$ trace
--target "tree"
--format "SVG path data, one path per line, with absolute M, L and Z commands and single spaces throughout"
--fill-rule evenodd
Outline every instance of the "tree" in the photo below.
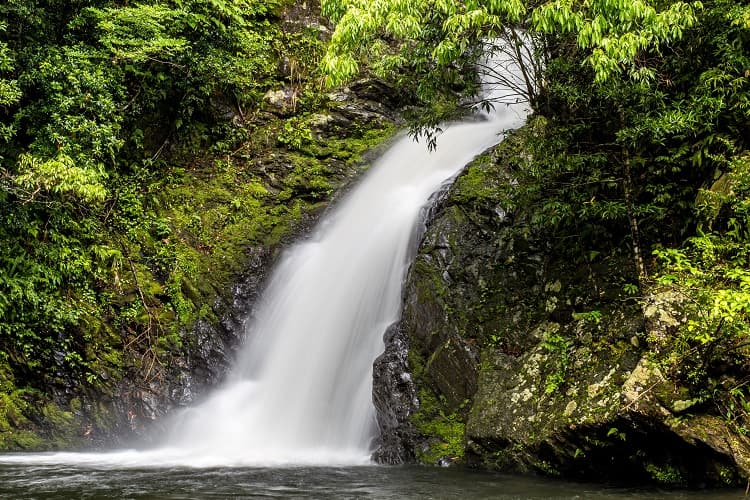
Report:
M 463 92 L 476 92 L 470 78 L 477 73 L 492 74 L 512 90 L 506 98 L 527 100 L 537 112 L 551 116 L 564 116 L 580 97 L 603 104 L 599 118 L 613 134 L 604 143 L 616 143 L 615 151 L 603 151 L 615 159 L 619 167 L 603 173 L 600 165 L 587 173 L 599 178 L 616 179 L 623 202 L 611 200 L 608 192 L 596 206 L 594 193 L 588 208 L 600 207 L 604 218 L 623 215 L 628 219 L 635 266 L 641 280 L 646 274 L 640 239 L 638 215 L 641 210 L 657 210 L 637 202 L 636 165 L 644 165 L 637 145 L 625 134 L 632 120 L 649 104 L 663 109 L 664 103 L 648 103 L 650 93 L 655 91 L 662 51 L 682 37 L 685 31 L 696 24 L 700 3 L 670 2 L 664 7 L 660 2 L 616 0 L 555 0 L 538 4 L 519 0 L 443 0 L 436 2 L 329 0 L 323 2 L 324 9 L 337 24 L 324 63 L 331 84 L 340 82 L 357 74 L 359 60 L 369 63 L 377 74 L 385 77 L 394 72 L 411 75 L 421 81 L 415 94 L 430 105 L 437 94 L 449 99 L 456 82 L 461 80 Z M 505 50 L 521 69 L 523 84 L 517 85 L 504 69 L 472 65 L 489 39 L 489 51 Z M 445 115 L 439 112 L 449 107 L 440 105 L 430 121 L 423 121 L 417 125 L 433 125 Z M 615 109 L 616 126 L 612 124 L 605 108 Z M 577 64 L 581 66 L 578 78 L 574 74 Z M 426 88 L 422 79 L 431 83 Z M 611 190 L 605 186 L 601 193 Z
M 537 5 L 520 0 L 418 1 L 391 0 L 375 2 L 356 0 L 323 0 L 323 10 L 337 25 L 323 63 L 331 84 L 338 84 L 358 74 L 360 60 L 369 64 L 376 73 L 386 76 L 399 70 L 420 68 L 442 85 L 452 85 L 458 77 L 455 72 L 474 59 L 485 41 L 501 39 L 508 41 L 505 49 L 513 55 L 523 68 L 526 85 L 520 92 L 534 105 L 544 89 L 543 71 L 551 56 L 560 51 L 560 44 L 573 43 L 587 54 L 583 61 L 594 70 L 595 82 L 600 83 L 620 75 L 642 80 L 653 78 L 653 70 L 643 56 L 663 44 L 680 38 L 684 30 L 696 23 L 695 10 L 700 8 L 700 3 L 671 2 L 667 9 L 658 10 L 654 1 L 556 0 Z

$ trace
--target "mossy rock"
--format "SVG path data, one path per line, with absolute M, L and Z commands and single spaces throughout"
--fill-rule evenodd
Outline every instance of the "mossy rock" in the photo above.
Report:
M 433 463 L 460 442 L 465 452 L 450 451 L 467 464 L 504 471 L 531 472 L 568 478 L 653 483 L 669 487 L 736 484 L 746 475 L 750 450 L 746 439 L 727 421 L 701 405 L 699 395 L 661 371 L 658 358 L 671 347 L 669 334 L 680 325 L 679 301 L 667 290 L 655 290 L 643 304 L 627 293 L 637 281 L 629 256 L 607 242 L 582 256 L 569 253 L 561 242 L 568 238 L 534 223 L 536 208 L 513 205 L 513 171 L 528 161 L 526 142 L 539 124 L 534 122 L 474 162 L 457 180 L 439 206 L 434 209 L 406 283 L 402 324 L 410 345 L 409 362 L 421 405 L 410 423 L 419 435 L 411 442 L 422 462 Z M 589 243 L 602 243 L 600 236 Z

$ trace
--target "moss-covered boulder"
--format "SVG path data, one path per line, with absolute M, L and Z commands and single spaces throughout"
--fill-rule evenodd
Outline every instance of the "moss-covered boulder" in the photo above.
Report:
M 432 216 L 406 284 L 400 344 L 410 348 L 402 372 L 412 378 L 416 400 L 409 412 L 401 412 L 401 433 L 389 442 L 400 441 L 421 462 L 444 464 L 458 462 L 505 471 L 534 472 L 570 478 L 651 482 L 672 486 L 733 484 L 748 476 L 747 458 L 750 454 L 747 439 L 714 409 L 705 406 L 680 380 L 663 371 L 662 357 L 676 348 L 667 341 L 682 321 L 679 292 L 653 288 L 646 298 L 634 296 L 635 273 L 630 254 L 604 244 L 580 255 L 565 250 L 576 234 L 561 234 L 534 222 L 534 207 L 512 206 L 508 198 L 517 187 L 512 173 L 529 160 L 528 135 L 534 133 L 533 124 L 510 137 L 492 152 L 477 159 L 456 182 Z

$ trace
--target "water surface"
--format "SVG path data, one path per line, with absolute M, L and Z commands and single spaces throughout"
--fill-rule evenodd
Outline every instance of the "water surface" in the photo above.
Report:
M 358 467 L 298 467 L 250 468 L 246 467 L 202 469 L 183 467 L 165 467 L 133 468 L 91 464 L 87 465 L 0 463 L 0 498 L 20 499 L 182 499 L 267 498 L 297 499 L 306 498 L 345 499 L 494 499 L 504 500 L 527 499 L 571 500 L 576 499 L 648 499 L 724 500 L 745 498 L 742 490 L 688 491 L 663 491 L 651 489 L 627 489 L 479 472 L 456 468 L 362 466 Z

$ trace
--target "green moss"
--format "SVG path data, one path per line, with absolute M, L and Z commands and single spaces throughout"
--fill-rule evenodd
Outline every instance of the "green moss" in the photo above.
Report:
M 408 349 L 408 359 L 410 371 L 414 378 L 418 380 L 422 377 L 424 373 L 425 365 L 424 361 L 416 349 Z
M 285 177 L 283 181 L 285 188 L 277 197 L 281 200 L 286 200 L 296 197 L 301 197 L 306 200 L 311 201 L 326 199 L 332 192 L 334 188 L 332 181 L 332 171 L 329 165 L 313 157 L 308 157 L 295 154 L 289 155 L 289 160 L 293 166 L 292 171 Z
M 420 408 L 412 417 L 412 422 L 423 437 L 427 438 L 429 446 L 427 450 L 417 449 L 417 461 L 426 464 L 435 464 L 444 456 L 455 462 L 462 461 L 464 454 L 464 446 L 465 424 L 457 413 L 453 413 L 446 415 L 437 399 L 429 391 L 422 389 L 419 394 Z
M 68 449 L 75 446 L 79 441 L 79 425 L 72 412 L 63 409 L 52 403 L 48 403 L 42 409 L 41 413 L 45 421 L 45 425 L 50 428 L 48 441 L 50 445 L 59 449 Z
M 29 405 L 25 397 L 26 391 L 16 389 L 9 392 L 4 392 L 0 393 L 0 450 L 9 450 L 22 449 L 31 450 L 40 448 L 43 443 L 42 438 L 30 429 L 31 423 L 25 414 L 29 409 Z
M 414 280 L 417 284 L 417 295 L 416 299 L 421 303 L 442 302 L 443 297 L 445 297 L 447 292 L 445 282 L 439 272 L 440 271 L 428 261 L 422 258 L 418 258 L 413 264 L 411 272 L 414 276 Z M 425 249 L 423 253 L 429 252 L 429 249 Z
M 13 378 L 7 364 L 0 362 L 0 450 L 38 450 L 51 447 L 60 448 L 69 448 L 78 442 L 78 424 L 72 411 L 67 411 L 50 402 L 46 402 L 43 393 L 33 389 L 15 387 Z M 80 408 L 80 400 L 71 401 L 71 408 Z M 44 420 L 44 425 L 42 429 L 33 422 L 32 418 L 37 421 Z
M 492 165 L 490 156 L 487 154 L 477 157 L 471 165 L 456 181 L 452 198 L 457 202 L 463 204 L 487 204 L 489 200 L 497 199 L 498 191 L 496 184 L 499 181 L 496 169 L 489 167 Z

